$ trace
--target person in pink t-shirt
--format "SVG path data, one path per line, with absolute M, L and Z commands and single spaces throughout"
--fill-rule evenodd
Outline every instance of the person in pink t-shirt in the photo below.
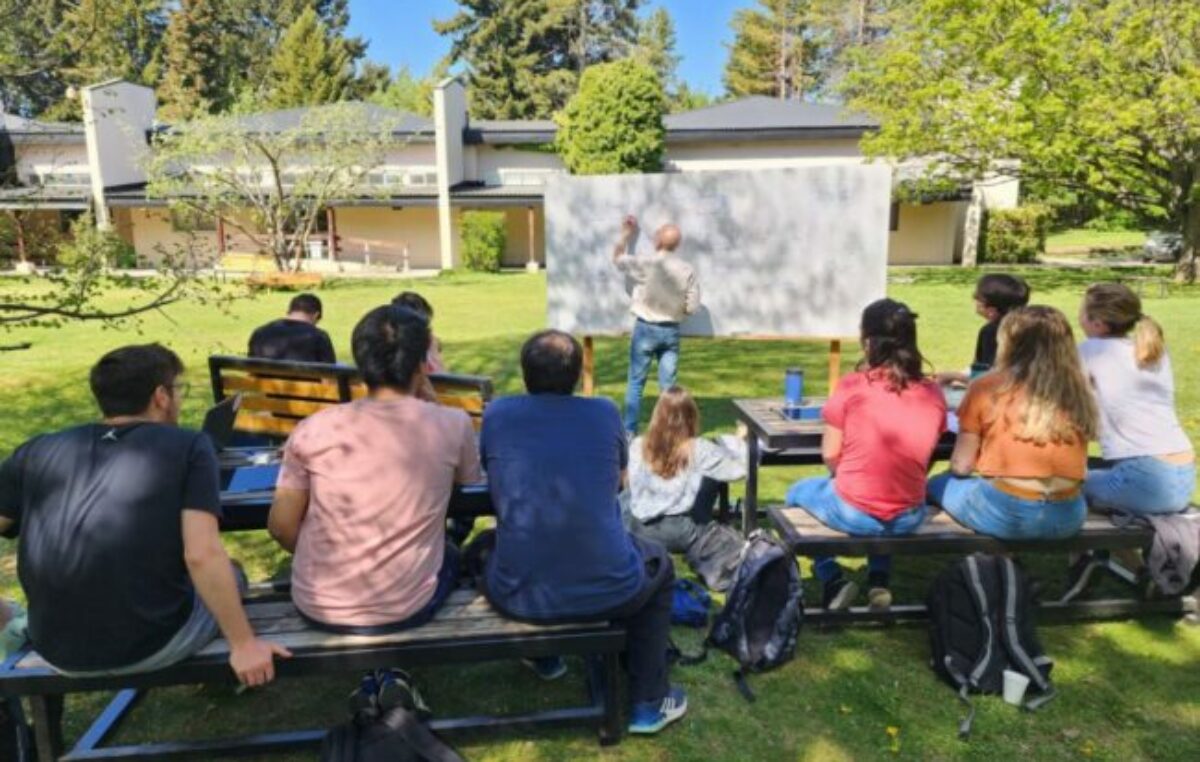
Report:
M 430 343 L 429 323 L 421 316 L 403 307 L 386 306 L 373 309 L 357 325 L 351 338 L 355 361 L 369 390 L 369 397 L 326 409 L 303 420 L 288 439 L 268 523 L 269 532 L 284 549 L 293 553 L 292 598 L 299 612 L 315 626 L 336 632 L 376 634 L 417 626 L 431 619 L 458 582 L 458 551 L 445 538 L 446 513 L 455 483 L 479 482 L 482 477 L 473 425 L 465 412 L 435 405 L 423 366 Z
M 945 429 L 946 401 L 937 383 L 923 374 L 924 360 L 917 346 L 916 315 L 900 302 L 885 298 L 869 304 L 862 314 L 860 339 L 866 356 L 856 372 L 843 378 L 822 410 L 825 424 L 821 454 L 832 476 L 804 479 L 788 489 L 787 504 L 801 507 L 828 526 L 851 535 L 900 535 L 914 532 L 926 518 L 926 476 L 934 448 Z M 848 607 L 857 593 L 857 584 L 845 577 L 835 558 L 814 558 L 814 572 L 823 585 L 823 606 L 834 610 Z M 869 603 L 874 609 L 890 607 L 890 555 L 869 557 Z

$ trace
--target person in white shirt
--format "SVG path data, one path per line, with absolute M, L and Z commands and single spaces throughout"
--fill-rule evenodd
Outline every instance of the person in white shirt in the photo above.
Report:
M 1080 312 L 1080 325 L 1088 338 L 1078 346 L 1082 362 L 1096 396 L 1100 414 L 1100 442 L 1103 458 L 1108 462 L 1105 468 L 1089 469 L 1084 486 L 1085 498 L 1094 507 L 1134 514 L 1164 514 L 1185 511 L 1195 488 L 1196 473 L 1194 447 L 1179 423 L 1175 408 L 1173 372 L 1160 325 L 1142 312 L 1141 299 L 1125 285 L 1114 283 L 1095 284 L 1087 290 Z
M 637 432 L 642 394 L 652 362 L 657 361 L 660 393 L 674 385 L 676 380 L 680 347 L 680 324 L 690 315 L 696 312 L 700 305 L 700 288 L 693 268 L 674 254 L 682 239 L 680 228 L 673 224 L 664 224 L 653 234 L 654 254 L 637 254 L 631 250 L 637 236 L 639 223 L 631 214 L 624 219 L 619 240 L 613 251 L 613 260 L 616 267 L 627 276 L 631 285 L 631 312 L 636 320 L 630 343 L 630 360 L 623 420 L 625 429 L 631 437 Z
M 660 395 L 645 435 L 634 439 L 629 448 L 628 480 L 629 484 L 627 526 L 634 535 L 660 543 L 670 552 L 684 553 L 699 537 L 704 527 L 712 518 L 721 483 L 745 479 L 747 471 L 747 450 L 744 430 L 739 431 L 740 436 L 725 435 L 715 442 L 700 436 L 700 413 L 695 401 L 686 390 L 675 385 Z

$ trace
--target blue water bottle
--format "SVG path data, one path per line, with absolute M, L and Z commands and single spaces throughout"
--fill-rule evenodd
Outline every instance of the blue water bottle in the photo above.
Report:
M 785 373 L 784 395 L 785 401 L 785 409 L 790 417 L 795 418 L 799 417 L 799 411 L 803 403 L 804 387 L 804 371 L 799 368 L 788 368 Z

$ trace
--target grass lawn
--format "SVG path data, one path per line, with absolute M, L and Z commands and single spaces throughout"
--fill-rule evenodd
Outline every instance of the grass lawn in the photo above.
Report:
M 774 672 L 752 678 L 759 702 L 745 704 L 728 677 L 734 665 L 721 654 L 673 676 L 689 690 L 691 709 L 685 720 L 654 739 L 629 738 L 613 749 L 601 750 L 585 729 L 471 734 L 450 739 L 471 760 L 841 760 L 897 757 L 921 759 L 1200 759 L 1200 629 L 1162 619 L 1042 628 L 1062 696 L 1037 715 L 1022 714 L 997 699 L 982 699 L 973 740 L 964 745 L 955 735 L 959 712 L 952 690 L 938 682 L 926 665 L 928 650 L 923 629 L 803 630 L 796 660 Z M 86 387 L 86 370 L 101 352 L 128 342 L 157 340 L 176 348 L 190 368 L 193 390 L 184 413 L 193 426 L 209 402 L 205 358 L 213 352 L 242 353 L 249 330 L 282 312 L 288 296 L 281 294 L 235 303 L 227 314 L 185 304 L 147 318 L 137 330 L 113 331 L 90 325 L 10 332 L 0 344 L 33 341 L 32 350 L 2 353 L 0 457 L 29 436 L 90 418 L 95 414 Z M 525 336 L 544 324 L 544 277 L 507 273 L 499 276 L 457 276 L 408 284 L 333 283 L 321 291 L 338 355 L 349 358 L 349 332 L 360 314 L 406 286 L 421 291 L 436 307 L 435 325 L 449 368 L 493 376 L 500 394 L 520 391 L 517 348 Z M 285 681 L 240 695 L 223 688 L 178 688 L 153 692 L 120 731 L 118 741 L 226 735 L 341 722 L 355 675 L 318 681 Z M 731 397 L 780 394 L 784 367 L 803 365 L 815 392 L 826 386 L 824 346 L 800 342 L 685 340 L 680 380 L 698 396 L 709 432 L 732 428 Z M 527 708 L 573 699 L 582 688 L 577 664 L 563 683 L 544 685 L 516 663 L 419 669 L 417 676 L 435 711 L 444 714 Z M 909 270 L 889 291 L 920 314 L 922 347 L 936 368 L 960 368 L 969 362 L 979 324 L 970 296 L 976 273 L 952 269 Z M 1174 359 L 1180 410 L 1192 440 L 1200 442 L 1200 289 L 1173 288 L 1168 298 L 1146 299 L 1145 311 L 1163 322 Z M 1033 269 L 1026 271 L 1036 302 L 1055 304 L 1074 318 L 1084 286 L 1111 273 Z M 258 579 L 287 570 L 287 559 L 261 532 L 226 537 L 231 550 Z M 597 340 L 597 392 L 614 399 L 622 397 L 626 366 L 624 341 Z M 946 557 L 897 561 L 897 597 L 917 601 Z M 761 496 L 774 502 L 804 469 L 765 469 Z M 68 708 L 68 735 L 77 735 L 105 695 L 77 698 Z M 0 594 L 18 596 L 13 546 L 0 540 Z M 1058 589 L 1065 557 L 1028 558 L 1053 592 Z M 677 631 L 674 637 L 689 651 L 699 643 L 693 632 Z M 846 369 L 857 359 L 853 345 L 846 352 Z M 291 754 L 270 759 L 311 759 L 314 755 Z
M 1140 247 L 1145 243 L 1146 233 L 1142 231 L 1097 231 L 1084 228 L 1078 228 L 1051 233 L 1047 238 L 1046 247 L 1048 253 L 1097 249 L 1118 249 L 1126 247 Z

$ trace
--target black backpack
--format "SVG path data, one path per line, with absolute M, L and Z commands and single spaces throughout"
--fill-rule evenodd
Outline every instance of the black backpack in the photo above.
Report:
M 736 530 L 726 525 L 711 520 L 687 550 L 686 558 L 690 567 L 709 589 L 719 592 L 723 592 L 729 589 L 737 572 L 745 542 L 741 534 Z
M 353 715 L 351 720 L 332 729 L 323 740 L 320 752 L 320 762 L 463 762 L 463 758 L 431 732 L 425 721 L 429 718 L 429 711 L 408 675 L 400 670 L 380 670 L 364 678 L 364 688 L 351 695 Z
M 803 614 L 802 588 L 795 559 L 791 552 L 776 539 L 760 530 L 753 533 L 745 544 L 732 585 L 727 594 L 725 606 L 716 616 L 705 644 L 725 651 L 738 661 L 739 669 L 733 674 L 739 689 L 748 702 L 756 698 L 745 680 L 745 673 L 763 671 L 784 664 L 793 657 Z
M 970 733 L 975 711 L 968 695 L 972 693 L 994 694 L 1003 692 L 1003 672 L 1007 669 L 1023 674 L 1031 680 L 1023 708 L 1036 711 L 1056 694 L 1049 678 L 1053 663 L 1045 654 L 1035 628 L 1033 599 L 1028 578 L 1011 558 L 982 554 L 974 554 L 953 564 L 941 572 L 930 587 L 927 603 L 930 621 L 931 666 L 942 679 L 955 688 L 968 711 L 959 728 L 959 737 L 966 739 Z

